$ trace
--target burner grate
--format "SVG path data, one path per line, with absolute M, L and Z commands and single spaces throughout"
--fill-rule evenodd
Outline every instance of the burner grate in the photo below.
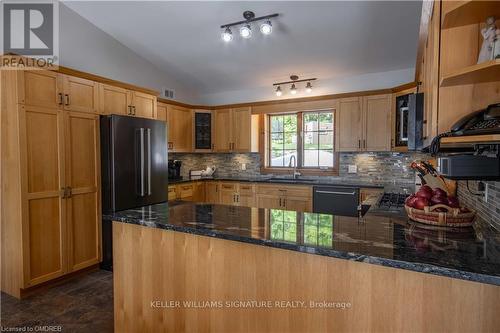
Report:
M 378 205 L 379 208 L 390 209 L 398 209 L 404 206 L 404 203 L 406 199 L 409 195 L 408 194 L 394 193 L 384 193 L 379 202 Z

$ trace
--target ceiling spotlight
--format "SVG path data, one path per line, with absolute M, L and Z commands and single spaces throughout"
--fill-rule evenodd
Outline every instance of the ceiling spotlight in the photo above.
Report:
M 267 20 L 267 21 L 261 24 L 260 29 L 261 33 L 265 35 L 268 35 L 272 33 L 272 25 L 270 20 Z
M 293 83 L 290 90 L 290 93 L 294 95 L 298 92 L 297 91 L 295 84 Z
M 223 32 L 221 36 L 223 41 L 226 42 L 230 42 L 233 38 L 232 32 L 231 31 L 229 27 L 227 27 L 224 32 Z
M 306 86 L 306 91 L 307 93 L 311 93 L 312 91 L 312 86 L 310 82 L 308 82 Z
M 247 39 L 251 37 L 252 33 L 251 28 L 249 24 L 246 24 L 240 28 L 240 33 L 241 37 Z
M 282 92 L 280 87 L 279 85 L 276 89 L 276 96 L 280 97 L 282 94 Z

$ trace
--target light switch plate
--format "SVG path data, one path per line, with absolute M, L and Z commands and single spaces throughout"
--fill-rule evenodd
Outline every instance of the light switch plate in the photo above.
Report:
M 353 173 L 357 173 L 357 165 L 348 165 L 348 173 L 353 174 Z
M 246 169 L 246 163 L 241 163 L 241 170 L 245 171 Z

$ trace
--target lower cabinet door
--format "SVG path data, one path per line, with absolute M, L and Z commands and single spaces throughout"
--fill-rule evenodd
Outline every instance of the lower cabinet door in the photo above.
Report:
M 281 196 L 269 195 L 256 194 L 257 202 L 257 207 L 262 208 L 266 208 L 271 209 L 269 208 L 278 209 L 283 209 L 283 199 Z
M 238 204 L 241 206 L 251 207 L 255 207 L 256 205 L 255 200 L 255 196 L 252 194 L 242 194 L 240 193 L 238 197 Z
M 207 182 L 205 185 L 205 201 L 208 203 L 216 204 L 220 202 L 219 197 L 219 184 L 215 182 Z
M 312 202 L 309 198 L 299 197 L 292 197 L 288 196 L 284 199 L 285 201 L 284 205 L 287 210 L 290 210 L 302 212 L 311 212 L 312 210 Z
M 27 259 L 24 269 L 24 286 L 29 287 L 63 275 L 66 271 L 66 258 L 67 246 L 66 242 L 65 201 L 62 197 L 61 189 L 64 183 L 64 172 L 62 168 L 64 158 L 63 141 L 63 111 L 23 105 L 19 107 L 21 140 L 21 153 L 26 164 L 26 201 L 23 208 L 26 214 L 22 221 L 27 232 L 23 234 L 23 251 Z
M 221 191 L 220 196 L 220 202 L 221 204 L 230 205 L 236 204 L 235 199 L 235 193 L 232 191 Z
M 67 201 L 67 210 L 66 215 L 68 228 L 69 252 L 69 271 L 75 271 L 99 263 L 101 258 L 100 235 L 101 214 L 100 203 L 100 162 L 99 139 L 99 127 L 98 116 L 89 114 L 74 112 L 66 112 L 65 135 L 66 157 L 65 161 L 66 171 L 66 183 L 71 189 L 71 193 Z

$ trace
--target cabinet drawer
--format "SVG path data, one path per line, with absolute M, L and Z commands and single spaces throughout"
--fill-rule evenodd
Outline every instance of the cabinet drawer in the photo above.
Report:
M 242 195 L 253 195 L 253 194 L 255 190 L 255 186 L 253 184 L 249 184 L 241 183 L 239 185 L 239 190 L 238 192 Z
M 175 200 L 177 199 L 176 187 L 174 186 L 168 186 L 168 201 Z
M 304 197 L 310 197 L 312 194 L 312 190 L 311 186 L 295 185 L 258 185 L 257 193 L 262 194 L 287 196 Z
M 222 182 L 220 185 L 221 191 L 236 191 L 237 185 L 237 183 L 226 183 Z
M 179 197 L 181 199 L 183 199 L 194 196 L 193 195 L 193 184 L 190 184 L 186 185 L 177 185 Z

